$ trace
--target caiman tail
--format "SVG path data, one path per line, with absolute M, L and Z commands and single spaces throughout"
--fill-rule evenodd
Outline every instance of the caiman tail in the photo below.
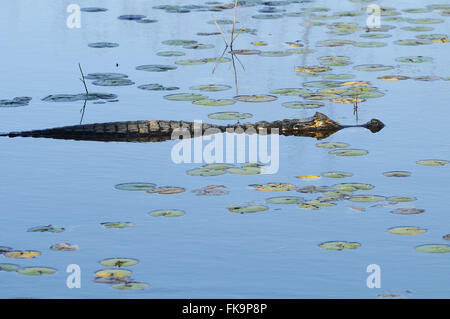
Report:
M 214 134 L 226 132 L 234 133 L 259 134 L 271 134 L 276 133 L 286 136 L 299 136 L 314 137 L 318 139 L 325 138 L 344 128 L 351 127 L 364 127 L 375 133 L 381 130 L 385 126 L 380 120 L 374 119 L 362 125 L 341 125 L 337 122 L 330 119 L 324 114 L 317 112 L 314 116 L 302 119 L 288 119 L 270 122 L 262 121 L 251 123 L 228 125 L 218 125 L 196 122 L 155 120 L 145 121 L 133 121 L 102 123 L 69 126 L 38 130 L 6 133 L 0 134 L 0 136 L 46 138 L 74 140 L 113 142 L 159 142 L 172 139 L 185 138 L 196 136 Z

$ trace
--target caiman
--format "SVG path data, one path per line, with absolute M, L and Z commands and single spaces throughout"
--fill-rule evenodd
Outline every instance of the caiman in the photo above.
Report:
M 0 136 L 17 137 L 27 137 L 93 141 L 114 142 L 158 142 L 173 139 L 178 139 L 182 135 L 186 137 L 214 134 L 224 132 L 253 134 L 251 133 L 266 134 L 276 133 L 286 136 L 299 136 L 314 137 L 318 139 L 325 138 L 344 128 L 351 127 L 365 127 L 375 134 L 385 126 L 379 119 L 373 119 L 363 125 L 342 125 L 321 113 L 317 112 L 314 116 L 302 119 L 287 119 L 270 122 L 262 121 L 251 123 L 228 125 L 216 125 L 205 123 L 178 121 L 153 120 L 147 121 L 133 121 L 102 123 L 69 126 L 38 130 L 6 133 L 0 134 Z

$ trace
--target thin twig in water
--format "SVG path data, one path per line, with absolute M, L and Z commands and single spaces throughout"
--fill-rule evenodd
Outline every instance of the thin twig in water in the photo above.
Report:
M 234 11 L 234 15 L 233 26 L 231 32 L 231 45 L 230 43 L 231 48 L 232 48 L 234 36 L 235 28 L 236 24 L 237 10 L 237 0 L 235 0 Z
M 219 25 L 216 20 L 214 16 L 212 15 L 211 15 L 216 26 L 221 34 L 222 38 L 224 41 L 226 45 L 226 47 L 229 47 L 228 43 L 225 38 L 225 36 Z
M 79 67 L 82 78 L 80 79 L 83 83 L 86 93 L 85 99 L 84 100 L 84 104 L 81 110 L 80 109 L 80 113 L 82 113 L 80 121 L 80 123 L 81 125 L 84 117 L 85 111 L 85 110 L 89 94 L 89 92 L 86 83 L 83 71 L 82 70 L 81 65 L 79 62 Z

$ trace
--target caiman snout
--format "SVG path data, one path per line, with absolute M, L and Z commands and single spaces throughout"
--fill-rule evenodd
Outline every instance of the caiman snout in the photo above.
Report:
M 377 119 L 372 119 L 362 126 L 368 129 L 373 133 L 379 132 L 379 131 L 385 127 L 384 123 Z

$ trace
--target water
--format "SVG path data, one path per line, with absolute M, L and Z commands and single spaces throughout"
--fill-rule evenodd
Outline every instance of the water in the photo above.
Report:
M 280 160 L 278 174 L 244 176 L 228 174 L 212 177 L 189 177 L 185 172 L 202 164 L 175 164 L 169 156 L 175 141 L 156 143 L 111 143 L 22 138 L 0 140 L 1 187 L 0 244 L 20 250 L 39 250 L 43 255 L 33 259 L 15 259 L 0 257 L 0 262 L 29 266 L 46 266 L 58 269 L 55 275 L 35 277 L 0 271 L 1 297 L 66 298 L 337 298 L 373 298 L 382 293 L 393 293 L 412 298 L 444 298 L 449 296 L 448 254 L 427 254 L 414 251 L 414 247 L 424 244 L 447 244 L 442 236 L 448 233 L 448 167 L 425 167 L 414 162 L 424 159 L 450 159 L 447 123 L 448 82 L 442 80 L 429 82 L 410 80 L 394 82 L 377 80 L 377 76 L 399 74 L 411 77 L 425 75 L 450 77 L 447 43 L 438 43 L 413 47 L 394 45 L 393 40 L 412 39 L 418 33 L 405 31 L 399 27 L 414 25 L 404 22 L 382 22 L 398 27 L 388 32 L 392 38 L 372 40 L 389 43 L 383 48 L 316 47 L 315 42 L 326 39 L 371 40 L 358 37 L 361 31 L 345 36 L 328 35 L 326 26 L 306 28 L 298 24 L 308 20 L 304 17 L 261 20 L 251 19 L 262 6 L 238 9 L 239 25 L 257 29 L 257 35 L 240 34 L 234 49 L 286 50 L 283 42 L 301 40 L 315 53 L 282 57 L 239 56 L 246 70 L 237 65 L 239 94 L 267 94 L 272 89 L 302 86 L 303 82 L 321 79 L 296 76 L 293 66 L 318 65 L 318 57 L 329 55 L 349 56 L 353 65 L 334 67 L 332 73 L 353 73 L 357 80 L 369 81 L 387 95 L 359 104 L 359 124 L 378 117 L 387 126 L 376 135 L 362 128 L 345 129 L 324 140 L 344 142 L 369 151 L 367 156 L 346 158 L 329 155 L 325 149 L 317 148 L 315 138 L 280 136 Z M 178 66 L 178 70 L 159 73 L 136 71 L 135 66 L 146 64 L 172 64 L 178 60 L 221 56 L 224 44 L 220 36 L 198 37 L 196 32 L 216 32 L 210 12 L 170 13 L 150 8 L 165 2 L 129 1 L 81 1 L 81 7 L 99 6 L 109 9 L 103 13 L 82 13 L 81 29 L 68 29 L 66 23 L 68 1 L 18 1 L 3 3 L 0 13 L 2 46 L 0 64 L 1 100 L 23 95 L 34 97 L 29 106 L 0 109 L 0 131 L 8 132 L 79 124 L 82 102 L 52 103 L 41 101 L 47 94 L 84 93 L 76 63 L 81 62 L 85 73 L 104 72 L 126 73 L 137 85 L 124 87 L 97 87 L 88 82 L 91 91 L 118 94 L 119 103 L 87 104 L 83 123 L 149 119 L 221 122 L 208 119 L 208 114 L 220 111 L 252 112 L 252 121 L 308 117 L 316 111 L 282 108 L 281 103 L 303 98 L 282 96 L 272 103 L 239 103 L 225 107 L 204 107 L 162 99 L 165 94 L 190 92 L 189 86 L 213 83 L 233 85 L 233 90 L 204 94 L 216 98 L 230 98 L 235 95 L 233 70 L 227 62 L 212 73 L 213 64 Z M 388 196 L 416 196 L 418 201 L 393 206 L 370 208 L 371 204 L 338 201 L 336 206 L 313 211 L 300 209 L 295 205 L 268 205 L 271 210 L 253 214 L 233 214 L 225 208 L 230 205 L 263 204 L 268 197 L 290 195 L 314 199 L 314 194 L 259 192 L 247 186 L 274 181 L 302 186 L 357 182 L 374 184 L 375 189 L 366 193 Z M 94 283 L 94 272 L 102 268 L 98 261 L 112 257 L 136 258 L 141 263 L 130 268 L 134 280 L 148 283 L 151 288 L 141 291 L 119 291 L 107 285 Z M 114 190 L 115 184 L 136 181 L 183 187 L 188 191 L 174 195 L 162 195 Z M 309 7 L 327 7 L 330 11 L 361 10 L 363 3 L 318 1 L 278 7 L 292 12 Z M 319 111 L 344 124 L 355 124 L 352 106 L 322 101 L 326 104 Z M 189 50 L 161 44 L 166 39 L 191 39 L 216 46 L 207 50 Z M 81 290 L 66 287 L 66 266 L 78 263 L 82 272 Z M 297 175 L 310 175 L 335 170 L 352 172 L 354 177 L 342 179 L 321 178 L 317 181 L 296 179 Z M 318 248 L 320 242 L 342 240 L 361 243 L 356 250 L 329 251 Z M 225 185 L 231 194 L 223 196 L 197 196 L 190 191 L 207 185 Z M 416 14 L 403 13 L 402 17 L 442 18 L 444 23 L 430 25 L 436 29 L 423 34 L 448 32 L 449 20 L 435 12 Z M 368 264 L 380 264 L 382 275 L 381 289 L 366 287 Z M 425 234 L 410 236 L 391 235 L 385 231 L 394 226 L 418 226 L 429 230 Z M 187 214 L 179 218 L 159 218 L 148 216 L 149 211 L 167 208 L 183 209 Z M 167 93 L 138 90 L 135 86 L 149 83 L 178 86 L 180 90 Z M 368 63 L 393 65 L 395 70 L 379 72 L 354 71 L 353 66 Z M 121 14 L 141 14 L 157 19 L 158 23 L 144 24 L 116 19 Z M 434 61 L 420 64 L 397 63 L 394 58 L 410 55 L 430 56 Z M 29 227 L 49 224 L 67 229 L 61 234 L 26 232 Z M 397 215 L 389 212 L 396 207 L 415 207 L 425 209 L 424 215 Z M 434 1 L 396 1 L 396 10 L 424 7 Z M 136 226 L 125 229 L 106 229 L 99 224 L 110 221 L 130 221 Z M 60 242 L 75 244 L 81 249 L 72 252 L 52 251 L 49 246 Z M 92 49 L 87 44 L 101 41 L 117 42 L 120 47 L 109 49 Z M 393 170 L 411 171 L 412 175 L 406 178 L 387 178 L 381 173 Z M 156 52 L 176 49 L 187 53 L 184 57 L 159 57 Z M 364 27 L 367 15 L 323 22 L 354 22 Z M 232 19 L 232 9 L 214 13 L 215 19 Z M 349 205 L 365 206 L 366 212 L 350 211 Z M 267 47 L 253 47 L 250 41 L 267 41 Z M 392 7 L 390 1 L 376 1 L 378 5 Z

